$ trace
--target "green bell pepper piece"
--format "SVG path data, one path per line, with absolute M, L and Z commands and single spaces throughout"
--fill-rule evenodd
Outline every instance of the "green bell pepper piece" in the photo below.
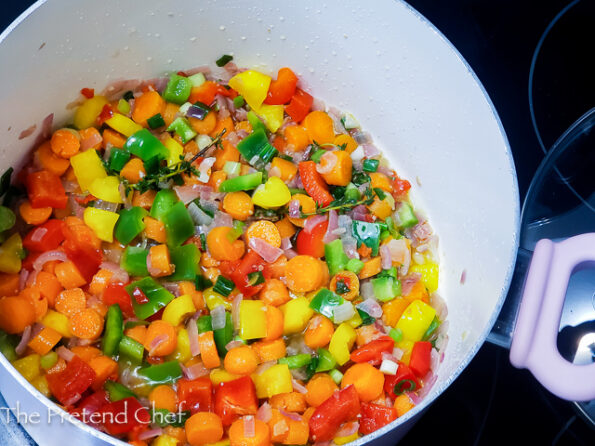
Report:
M 149 366 L 141 369 L 138 373 L 149 380 L 152 385 L 165 384 L 171 384 L 175 382 L 183 376 L 182 370 L 180 364 L 176 359 L 172 361 L 166 362 Z
M 138 157 L 145 161 L 157 156 L 161 159 L 166 159 L 169 153 L 168 149 L 162 144 L 160 140 L 147 129 L 141 129 L 129 137 L 126 141 L 123 148 Z
M 353 259 L 349 259 L 345 267 L 348 270 L 357 274 L 362 270 L 364 266 L 364 262 L 358 259 L 354 258 Z
M 369 325 L 373 323 L 374 323 L 375 319 L 374 318 L 364 311 L 360 309 L 357 309 L 357 311 L 362 321 L 362 325 Z
M 336 361 L 332 355 L 328 350 L 323 348 L 319 348 L 317 352 L 318 354 L 318 364 L 316 368 L 316 372 L 323 372 L 328 371 L 334 369 L 336 365 Z
M 165 122 L 161 114 L 157 112 L 157 114 L 147 119 L 147 123 L 151 129 L 157 129 L 157 128 L 165 126 Z
M 162 220 L 165 226 L 167 237 L 167 244 L 171 247 L 176 247 L 180 245 L 193 235 L 195 230 L 193 221 L 188 211 L 183 202 L 180 201 L 171 207 L 163 216 Z
M 423 337 L 422 336 L 422 341 L 427 341 L 434 334 L 436 330 L 440 325 L 441 323 L 439 319 L 435 316 Z
M 397 328 L 392 328 L 389 332 L 388 334 L 395 342 L 396 343 L 400 342 L 403 338 L 403 334 L 401 330 Z
M 105 321 L 105 331 L 102 340 L 102 344 L 101 344 L 103 353 L 108 356 L 114 356 L 118 351 L 119 344 L 123 336 L 123 315 L 120 306 L 117 304 L 112 304 L 108 309 Z
M 148 275 L 148 271 L 146 263 L 147 262 L 148 250 L 139 247 L 127 246 L 125 249 L 120 262 L 120 267 L 133 276 L 144 276 Z
M 362 222 L 364 221 L 352 220 L 352 234 L 356 239 L 359 247 L 362 243 L 372 249 L 372 255 L 374 256 L 378 255 L 381 231 L 381 227 L 378 223 Z
M 227 193 L 232 192 L 242 191 L 256 189 L 262 182 L 263 176 L 262 172 L 257 172 L 249 174 L 240 176 L 223 181 L 219 187 L 219 191 Z
M 51 351 L 46 354 L 40 357 L 40 366 L 45 370 L 47 370 L 53 367 L 57 362 L 59 357 L 58 356 L 56 352 L 52 351 Z
M 247 114 L 247 118 L 249 122 L 251 125 L 253 131 L 262 130 L 266 133 L 266 127 L 265 125 L 256 114 L 255 112 L 251 110 Z
M 143 208 L 136 206 L 129 209 L 122 209 L 115 229 L 115 237 L 122 244 L 127 245 L 146 228 L 143 221 L 144 217 L 148 215 L 148 212 Z
M 413 226 L 417 224 L 418 220 L 414 213 L 412 208 L 409 203 L 403 202 L 397 211 L 399 217 L 400 223 L 400 227 L 405 229 Z
M 127 336 L 123 336 L 119 344 L 119 353 L 120 357 L 125 357 L 133 362 L 133 363 L 138 364 L 142 363 L 144 352 L 144 346 L 137 341 Z
M 377 299 L 383 302 L 389 301 L 401 294 L 401 282 L 397 279 L 389 275 L 381 277 L 375 278 L 371 280 L 373 287 L 374 294 Z
M 343 245 L 341 239 L 337 239 L 325 245 L 325 258 L 329 269 L 329 273 L 333 275 L 340 271 L 345 269 L 349 259 L 345 253 L 344 254 Z
M 361 194 L 360 193 L 358 188 L 354 184 L 350 182 L 346 187 L 344 197 L 347 202 L 353 201 L 354 202 L 360 199 Z
M 340 305 L 344 303 L 344 299 L 326 288 L 321 288 L 311 301 L 309 306 L 315 311 L 327 317 L 332 320 L 333 318 L 333 308 Z
M 312 360 L 311 355 L 303 353 L 305 354 L 301 354 L 280 358 L 278 361 L 279 364 L 287 364 L 290 369 L 295 369 L 307 366 Z
M 200 252 L 195 244 L 188 244 L 182 246 L 169 248 L 171 263 L 175 265 L 175 270 L 173 275 L 167 277 L 167 281 L 194 281 L 199 273 L 199 268 Z
M 156 313 L 174 299 L 174 295 L 168 291 L 151 277 L 147 277 L 127 285 L 125 288 L 128 293 L 131 297 L 134 310 L 137 318 L 144 320 Z M 132 294 L 137 287 L 144 293 L 148 300 L 146 303 L 138 303 Z
M 275 156 L 278 154 L 277 149 L 271 145 L 266 135 L 266 132 L 262 129 L 256 130 L 237 144 L 237 149 L 246 160 L 253 166 L 262 166 L 270 161 Z
M 110 153 L 109 162 L 108 160 L 109 169 L 113 171 L 120 172 L 125 165 L 131 158 L 131 154 L 126 150 L 121 149 L 117 148 L 112 148 Z
M 190 95 L 192 87 L 192 81 L 186 77 L 181 76 L 177 74 L 172 74 L 167 85 L 162 94 L 163 98 L 167 101 L 180 105 L 186 102 Z
M 203 315 L 205 316 L 200 316 L 198 320 L 197 319 L 197 324 L 198 332 L 201 333 L 212 331 L 212 317 L 209 315 Z
M 162 220 L 163 216 L 179 201 L 177 195 L 174 190 L 168 189 L 163 189 L 158 191 L 153 202 L 150 212 L 150 216 L 159 220 Z
M 128 388 L 120 383 L 109 380 L 107 380 L 104 385 L 105 390 L 108 394 L 110 401 L 113 402 L 121 400 L 129 397 L 133 397 L 137 398 L 137 395 Z
M 18 339 L 14 336 L 6 333 L 0 330 L 0 351 L 6 358 L 10 362 L 14 361 L 19 358 L 16 353 L 15 349 L 18 344 Z
M 213 331 L 213 335 L 216 346 L 218 352 L 221 357 L 225 357 L 227 350 L 225 347 L 227 344 L 233 340 L 233 324 L 230 312 L 226 312 L 226 320 L 225 327 Z
M 185 144 L 194 138 L 197 134 L 193 129 L 186 118 L 182 117 L 178 117 L 168 126 L 167 131 L 172 131 L 176 133 L 181 139 L 183 144 Z
M 379 164 L 379 160 L 377 159 L 367 159 L 363 161 L 362 166 L 362 170 L 366 172 L 375 172 L 378 170 Z

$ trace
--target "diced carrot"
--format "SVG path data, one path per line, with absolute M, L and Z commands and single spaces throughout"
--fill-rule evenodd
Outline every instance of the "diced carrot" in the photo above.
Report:
M 284 136 L 286 141 L 288 145 L 288 149 L 298 152 L 303 151 L 310 143 L 310 139 L 306 130 L 304 127 L 297 125 L 289 125 L 284 130 Z
M 223 139 L 222 144 L 224 150 L 219 150 L 215 151 L 216 160 L 213 166 L 213 170 L 222 170 L 226 162 L 238 162 L 240 158 L 240 154 L 236 147 L 227 139 Z
M 307 443 L 309 435 L 309 425 L 307 420 L 294 420 L 289 417 L 289 430 L 283 444 L 288 445 L 303 444 Z
M 134 191 L 132 199 L 132 205 L 135 206 L 141 207 L 148 210 L 152 207 L 153 202 L 156 195 L 156 191 L 151 189 L 142 193 L 139 191 Z
M 287 262 L 285 279 L 289 289 L 295 292 L 305 292 L 312 291 L 319 287 L 324 277 L 324 270 L 320 261 L 312 256 L 306 255 L 299 255 L 292 258 Z
M 309 139 L 319 144 L 332 143 L 335 136 L 333 122 L 329 115 L 325 112 L 319 110 L 310 112 L 304 119 L 304 125 L 308 133 Z
M 52 152 L 51 148 L 50 141 L 46 141 L 41 144 L 36 153 L 38 159 L 40 163 L 44 169 L 49 171 L 56 175 L 61 176 L 67 171 L 70 166 L 70 161 L 66 159 L 57 156 Z
M 419 280 L 413 286 L 407 295 L 403 296 L 405 300 L 409 303 L 414 300 L 418 299 L 423 301 L 427 303 L 429 299 L 428 292 L 423 281 Z
M 336 136 L 333 142 L 334 145 L 340 148 L 344 148 L 343 150 L 350 154 L 358 147 L 358 143 L 348 134 L 340 134 Z
M 177 392 L 173 390 L 172 386 L 166 385 L 159 385 L 152 390 L 149 395 L 149 401 L 154 405 L 155 409 L 164 409 L 170 412 L 176 412 L 178 404 L 178 399 Z
M 382 321 L 387 325 L 393 327 L 396 325 L 406 307 L 409 305 L 410 301 L 404 298 L 396 298 L 382 305 L 383 312 L 382 317 Z
M 385 174 L 378 172 L 369 172 L 370 180 L 370 184 L 372 189 L 378 188 L 390 193 L 392 189 L 391 183 L 389 179 Z
M 99 357 L 103 353 L 98 348 L 91 346 L 75 346 L 71 348 L 72 352 L 88 364 L 93 358 Z
M 35 279 L 34 285 L 40 292 L 48 301 L 48 305 L 50 308 L 54 308 L 56 298 L 63 288 L 56 276 L 52 273 L 45 271 L 40 271 L 37 275 Z
M 168 322 L 161 320 L 156 320 L 151 323 L 147 329 L 144 345 L 149 353 L 149 356 L 165 356 L 173 353 L 177 345 L 177 335 L 174 326 Z
M 98 150 L 102 145 L 103 138 L 99 132 L 95 127 L 90 127 L 85 129 L 79 130 L 79 134 L 81 138 L 81 146 L 87 146 L 87 150 L 90 149 Z M 95 141 L 99 141 L 92 145 L 87 145 Z
M 125 164 L 120 173 L 120 176 L 126 179 L 131 183 L 135 184 L 139 182 L 143 178 L 146 176 L 146 171 L 143 162 L 140 158 L 133 157 Z
M 352 160 L 350 154 L 342 150 L 338 150 L 336 151 L 328 152 L 321 157 L 320 166 L 323 171 L 326 168 L 331 158 L 334 158 L 334 165 L 328 173 L 323 173 L 322 175 L 326 183 L 330 185 L 341 186 L 345 186 L 350 183 L 352 174 Z
M 220 261 L 213 258 L 208 251 L 204 253 L 202 253 L 200 260 L 200 264 L 201 266 L 206 268 L 219 266 L 221 263 Z
M 212 331 L 208 331 L 199 334 L 199 343 L 201 355 L 203 362 L 204 366 L 210 369 L 213 368 L 219 367 L 221 362 L 218 354 Z
M 243 255 L 245 251 L 245 245 L 243 241 L 238 239 L 232 242 L 229 241 L 228 235 L 232 228 L 226 227 L 215 227 L 208 233 L 206 241 L 207 241 L 207 246 L 211 256 L 217 260 L 226 260 L 230 261 L 239 260 Z
M 356 346 L 360 347 L 367 344 L 381 335 L 377 328 L 373 325 L 365 325 L 356 329 Z
M 261 363 L 263 362 L 274 361 L 283 357 L 286 355 L 286 347 L 285 342 L 282 337 L 271 341 L 259 341 L 252 344 L 251 345 Z
M 21 216 L 26 223 L 32 225 L 39 225 L 47 221 L 52 214 L 53 208 L 51 207 L 47 207 L 33 208 L 29 200 L 25 200 L 19 207 L 19 211 Z
M 95 378 L 92 385 L 92 390 L 98 390 L 103 387 L 104 384 L 107 379 L 117 380 L 118 376 L 118 363 L 110 357 L 104 355 L 100 355 L 92 359 L 88 363 L 95 372 Z
M 77 154 L 80 148 L 80 134 L 75 130 L 67 128 L 63 128 L 55 131 L 52 136 L 50 142 L 51 149 L 54 154 L 65 159 L 68 159 Z
M 199 148 L 195 140 L 193 139 L 184 145 L 184 154 L 189 153 L 194 155 L 198 153 L 199 149 Z
M 210 111 L 202 121 L 196 118 L 189 118 L 189 122 L 192 127 L 194 131 L 200 134 L 208 134 L 212 133 L 215 128 L 217 124 L 217 116 L 216 112 Z
M 281 337 L 283 333 L 284 323 L 284 317 L 283 313 L 280 309 L 276 307 L 271 305 L 266 305 L 266 318 L 267 334 L 265 338 L 262 339 L 265 341 L 271 341 L 277 339 Z
M 345 372 L 341 382 L 341 389 L 345 388 L 353 384 L 361 401 L 368 402 L 374 400 L 383 392 L 384 380 L 384 374 L 377 368 L 366 362 L 367 363 L 357 363 L 348 368 Z
M 147 216 L 143 219 L 145 226 L 145 233 L 146 237 L 155 241 L 159 243 L 166 243 L 166 234 L 165 227 L 164 223 L 152 217 Z
M 94 310 L 90 308 L 87 308 L 76 313 L 69 318 L 69 328 L 74 335 L 82 339 L 94 339 L 98 338 L 103 330 L 104 321 L 103 317 Z
M 164 244 L 151 246 L 147 260 L 148 271 L 152 277 L 164 277 L 173 274 L 174 269 L 174 265 L 172 264 L 168 247 Z
M 283 393 L 272 396 L 269 400 L 270 405 L 274 408 L 281 409 L 291 412 L 301 413 L 305 411 L 307 407 L 305 396 L 304 394 L 295 391 L 287 393 Z
M 29 287 L 22 290 L 20 294 L 21 297 L 30 301 L 34 309 L 35 316 L 35 320 L 39 322 L 47 312 L 48 308 L 48 300 L 40 293 L 39 289 L 33 287 Z
M 254 420 L 254 436 L 247 436 L 245 432 L 244 425 L 245 421 L 241 418 L 235 421 L 234 421 L 229 430 L 229 436 L 230 446 L 268 446 L 270 443 L 270 431 L 268 425 L 262 421 L 257 419 Z
M 219 171 L 215 171 L 211 173 L 209 180 L 206 184 L 216 191 L 220 189 L 219 188 L 222 182 L 226 180 L 227 176 L 227 172 L 221 170 Z
M 276 409 L 271 409 L 271 416 L 268 422 L 269 430 L 271 432 L 271 436 L 270 441 L 275 444 L 283 443 L 288 434 L 289 428 L 289 419 L 283 415 L 280 411 Z
M 236 131 L 241 130 L 246 131 L 244 132 L 251 133 L 252 131 L 252 127 L 249 121 L 245 120 L 244 121 L 240 121 L 235 124 Z
M 322 315 L 315 315 L 309 322 L 305 332 L 304 333 L 304 341 L 307 346 L 313 349 L 324 347 L 328 345 L 334 332 L 334 325 L 329 319 Z
M 234 131 L 234 125 L 231 116 L 227 116 L 229 117 L 222 119 L 218 119 L 214 129 L 208 135 L 214 138 L 218 135 L 225 129 L 225 137 Z
M 56 265 L 54 273 L 59 281 L 63 288 L 68 289 L 80 287 L 86 284 L 86 281 L 72 261 L 67 261 Z
M 47 354 L 60 340 L 62 336 L 57 331 L 50 327 L 44 327 L 40 332 L 29 341 L 28 346 L 38 354 L 43 355 Z
M 147 327 L 143 325 L 138 325 L 128 329 L 125 331 L 125 335 L 131 338 L 144 345 L 147 337 Z
M 19 290 L 19 286 L 20 276 L 18 273 L 16 274 L 0 273 L 0 297 L 12 296 L 18 294 Z
M 81 288 L 75 288 L 62 291 L 56 298 L 54 308 L 59 312 L 69 317 L 70 317 L 86 308 L 86 296 L 84 292 Z
M 224 359 L 224 367 L 227 372 L 237 375 L 250 375 L 257 369 L 258 363 L 258 357 L 252 346 L 246 345 L 234 348 L 228 351 Z
M 250 224 L 246 230 L 245 235 L 246 243 L 250 246 L 250 239 L 254 237 L 259 238 L 263 240 L 272 246 L 279 248 L 281 245 L 281 237 L 279 231 L 273 222 L 266 220 L 259 220 Z
M 296 231 L 295 226 L 291 222 L 287 216 L 275 223 L 282 239 L 290 237 L 294 235 Z
M 280 178 L 285 182 L 290 181 L 294 178 L 297 173 L 297 166 L 292 162 L 279 157 L 275 157 L 272 161 L 271 166 L 271 172 L 275 168 Z
M 10 334 L 15 334 L 20 333 L 28 326 L 35 322 L 35 309 L 30 301 L 16 296 L 8 296 L 0 299 L 0 329 L 1 329 Z
M 104 149 L 108 147 L 106 146 L 109 144 L 114 147 L 118 148 L 122 148 L 126 142 L 126 138 L 122 135 L 114 130 L 107 128 L 103 132 L 102 136 L 103 138 L 102 145 Z
M 218 442 L 223 436 L 224 431 L 221 418 L 217 414 L 210 412 L 197 412 L 185 421 L 185 430 L 188 443 L 192 446 L 201 446 L 206 444 Z
M 180 107 L 177 105 L 173 103 L 168 102 L 166 105 L 162 114 L 162 116 L 165 122 L 166 126 L 169 126 L 175 119 Z
M 365 262 L 362 269 L 358 275 L 359 279 L 362 280 L 373 276 L 381 272 L 382 268 L 381 259 L 379 256 L 371 259 Z
M 273 278 L 265 281 L 264 285 L 260 293 L 260 299 L 265 303 L 272 306 L 279 306 L 291 300 L 288 290 L 286 286 L 281 280 Z
M 314 375 L 306 385 L 307 392 L 305 396 L 306 401 L 310 406 L 317 407 L 329 398 L 333 393 L 339 389 L 337 385 L 329 375 L 325 373 L 321 373 Z
M 144 126 L 147 126 L 147 119 L 153 117 L 154 115 L 162 113 L 165 107 L 165 101 L 157 91 L 147 91 L 135 99 L 132 114 L 132 119 L 136 122 Z
M 287 263 L 287 258 L 285 255 L 281 255 L 276 261 L 267 265 L 267 270 L 271 276 L 271 277 L 276 279 L 280 279 L 285 276 L 285 272 Z
M 223 202 L 223 209 L 235 219 L 244 221 L 254 214 L 254 205 L 250 196 L 244 191 L 226 193 Z
M 100 269 L 93 277 L 91 282 L 89 285 L 89 292 L 91 295 L 100 296 L 103 292 L 109 283 L 113 275 L 112 271 L 105 269 Z

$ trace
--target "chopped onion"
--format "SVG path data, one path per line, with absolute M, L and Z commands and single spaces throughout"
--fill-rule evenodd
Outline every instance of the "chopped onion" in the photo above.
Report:
M 300 218 L 301 214 L 300 209 L 300 203 L 297 199 L 293 199 L 289 202 L 288 209 L 288 214 L 290 218 Z
M 240 305 L 243 299 L 243 295 L 240 293 L 233 298 L 232 305 L 231 313 L 234 329 L 238 330 L 240 327 Z
M 368 314 L 373 318 L 377 318 L 381 317 L 383 312 L 382 308 L 377 301 L 372 298 L 366 298 L 364 301 L 356 305 L 356 309 L 357 308 Z
M 295 421 L 301 421 L 302 419 L 302 417 L 298 414 L 294 412 L 290 412 L 280 408 L 279 410 L 282 415 Z
M 386 270 L 386 269 L 390 269 L 392 266 L 392 261 L 391 254 L 389 246 L 387 244 L 380 246 L 381 264 L 382 268 Z
M 418 397 L 421 399 L 425 398 L 425 397 L 430 391 L 435 383 L 437 379 L 437 375 L 435 374 L 431 371 L 429 371 L 425 377 L 423 379 L 423 386 L 418 392 Z
M 431 370 L 435 372 L 437 371 L 439 366 L 441 362 L 440 360 L 440 356 L 441 356 L 435 348 L 432 348 L 431 352 L 430 369 Z
M 223 305 L 219 305 L 211 310 L 212 322 L 212 330 L 216 330 L 224 328 L 226 323 L 226 315 L 225 308 Z
M 322 161 L 318 164 L 316 164 L 316 171 L 322 175 L 330 173 L 336 165 L 338 161 L 336 154 L 331 151 L 328 151 L 322 155 L 320 160 Z
M 244 342 L 243 342 L 239 340 L 233 340 L 226 344 L 225 349 L 228 350 L 228 351 L 242 346 L 245 345 Z
M 352 219 L 355 220 L 362 221 L 366 221 L 367 215 L 368 215 L 368 211 L 366 207 L 362 205 L 358 205 L 353 208 L 349 213 Z
M 104 140 L 99 132 L 92 132 L 90 136 L 86 138 L 81 140 L 80 151 L 84 151 L 93 147 L 99 144 Z M 108 158 L 109 160 L 109 156 L 108 154 Z
M 130 281 L 128 273 L 124 270 L 117 264 L 113 262 L 105 261 L 100 264 L 100 269 L 105 269 L 113 273 L 110 279 L 110 283 L 115 283 L 120 282 L 126 284 Z
M 362 297 L 367 300 L 368 299 L 375 299 L 376 297 L 374 294 L 374 287 L 370 281 L 365 281 L 367 282 L 362 282 L 359 287 L 359 291 Z
M 28 273 L 28 271 L 24 269 L 23 268 L 22 273 L 23 271 L 27 272 L 27 277 L 25 285 L 25 287 L 31 286 L 34 284 L 35 284 L 39 271 L 35 270 L 34 270 L 30 273 Z
M 52 261 L 60 261 L 64 262 L 69 261 L 65 253 L 57 250 L 52 250 L 54 251 L 49 251 L 42 254 L 35 260 L 33 264 L 33 268 L 37 271 L 41 271 L 45 263 Z
M 182 364 L 180 364 L 185 377 L 190 380 L 192 380 L 208 375 L 210 372 L 210 370 L 204 366 L 203 362 L 199 362 L 189 367 L 186 367 Z
M 329 213 L 327 230 L 323 238 L 323 243 L 329 243 L 335 240 L 337 236 L 336 230 L 344 228 L 338 228 L 338 214 L 336 210 L 330 210 Z
M 380 155 L 381 153 L 380 151 L 375 145 L 371 144 L 362 144 L 362 147 L 364 152 L 364 156 L 367 158 L 372 158 Z
M 292 249 L 288 249 L 284 251 L 284 255 L 286 256 L 288 260 L 292 258 L 297 256 L 298 255 L 296 251 Z
M 255 419 L 253 415 L 248 415 L 243 418 L 244 437 L 249 438 L 253 438 L 255 435 Z
M 271 245 L 264 240 L 258 237 L 251 237 L 249 241 L 249 246 L 267 262 L 270 263 L 274 262 L 285 252 L 281 249 Z
M 23 290 L 27 284 L 28 280 L 28 278 L 30 274 L 28 270 L 23 268 L 21 270 L 19 274 L 19 292 Z
M 326 215 L 313 215 L 315 216 L 308 217 L 305 221 L 304 227 L 304 231 L 308 233 L 311 233 L 314 228 L 315 227 L 323 222 L 327 219 Z
M 30 325 L 24 328 L 19 344 L 15 347 L 15 352 L 20 356 L 26 349 L 27 345 L 29 342 L 31 338 L 31 333 L 32 329 Z
M 403 296 L 404 296 L 408 295 L 411 291 L 413 287 L 421 278 L 421 274 L 419 273 L 412 273 L 410 274 L 405 276 L 401 281 L 401 292 Z
M 150 356 L 154 356 L 154 354 L 159 346 L 168 341 L 169 338 L 167 334 L 159 334 L 152 340 L 149 346 L 149 350 L 148 355 Z
M 408 264 L 411 258 L 411 253 L 407 243 L 404 238 L 398 240 L 392 239 L 384 246 L 387 246 L 389 250 L 390 256 L 391 261 L 397 263 L 401 265 Z
M 123 184 L 124 183 L 120 183 L 118 187 L 118 190 L 120 194 L 122 200 L 124 204 L 124 208 L 126 209 L 130 209 L 132 208 L 131 195 L 126 193 L 126 189 Z
M 436 315 L 441 322 L 447 319 L 448 313 L 448 309 L 445 302 L 441 296 L 437 293 L 433 293 L 430 297 L 430 303 L 432 307 L 436 310 Z
M 217 211 L 212 222 L 209 226 L 209 230 L 215 227 L 223 227 L 221 226 L 229 227 L 233 227 L 233 218 L 228 214 L 224 212 Z
M 281 249 L 285 250 L 293 248 L 292 247 L 291 239 L 290 237 L 286 237 L 282 239 L 281 244 Z
M 354 316 L 355 312 L 353 305 L 348 300 L 342 304 L 334 307 L 333 308 L 333 321 L 337 324 L 346 321 L 350 319 Z
M 268 423 L 272 417 L 272 409 L 271 405 L 267 402 L 264 402 L 259 408 L 256 414 L 256 419 L 257 419 L 266 423 Z
M 387 359 L 383 359 L 379 369 L 382 373 L 389 375 L 396 375 L 398 368 L 398 364 L 395 362 L 391 360 Z
M 160 428 L 155 428 L 153 429 L 149 429 L 144 431 L 139 434 L 138 435 L 138 440 L 143 441 L 156 437 L 162 434 L 164 429 Z
M 216 157 L 210 157 L 203 159 L 198 168 L 199 174 L 197 180 L 205 184 L 209 181 L 210 176 L 209 172 L 216 161 Z
M 74 358 L 75 354 L 70 350 L 63 346 L 61 346 L 56 349 L 56 354 L 63 359 L 68 362 L 72 360 Z
M 392 355 L 395 359 L 399 360 L 403 357 L 404 353 L 404 351 L 396 347 L 393 350 Z
M 371 144 L 373 141 L 371 136 L 369 133 L 358 130 L 354 132 L 353 131 L 352 136 L 357 143 L 361 145 L 366 144 Z
M 40 226 L 38 227 L 32 231 L 31 236 L 31 241 L 36 243 L 42 240 L 45 235 L 48 231 L 48 229 L 44 227 Z
M 200 197 L 201 193 L 201 189 L 199 185 L 187 185 L 183 186 L 177 186 L 173 188 L 173 189 L 180 200 L 185 204 L 187 204 L 195 199 Z
M 307 388 L 301 384 L 294 378 L 292 378 L 293 389 L 298 392 L 302 394 L 306 394 L 307 392 Z
M 276 360 L 271 361 L 265 362 L 260 364 L 255 371 L 255 374 L 260 375 L 271 367 L 276 364 Z
M 232 178 L 236 177 L 240 174 L 241 164 L 238 162 L 231 161 L 227 161 L 223 167 L 223 171 L 227 174 L 227 178 Z M 273 176 L 271 171 L 270 173 L 269 171 L 269 176 Z
M 196 321 L 196 318 L 192 317 L 194 318 L 190 318 L 186 325 L 186 329 L 188 334 L 189 340 L 189 345 L 190 351 L 192 356 L 198 356 L 200 353 L 200 346 L 198 338 L 198 329 Z
M 194 202 L 190 202 L 187 208 L 190 215 L 193 221 L 197 225 L 204 225 L 209 226 L 213 222 L 213 218 L 206 213 Z

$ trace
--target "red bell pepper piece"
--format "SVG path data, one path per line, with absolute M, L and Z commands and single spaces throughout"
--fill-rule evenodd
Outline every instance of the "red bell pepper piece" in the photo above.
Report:
M 125 285 L 127 284 L 117 283 L 109 283 L 103 292 L 102 299 L 103 303 L 108 307 L 114 304 L 118 304 L 123 314 L 127 317 L 134 317 L 134 312 L 130 295 L 126 292 Z
M 63 245 L 65 252 L 70 260 L 73 262 L 79 271 L 89 283 L 93 276 L 98 270 L 103 258 L 102 251 L 96 247 L 97 240 L 91 238 L 92 234 L 88 227 L 81 225 L 75 225 L 71 226 L 65 225 L 63 231 L 65 238 Z M 78 227 L 83 226 L 84 230 Z
M 268 93 L 264 103 L 271 105 L 282 105 L 287 103 L 291 100 L 295 93 L 298 80 L 298 78 L 291 69 L 284 67 L 278 71 L 277 79 L 272 81 L 269 87 Z
M 194 103 L 198 101 L 204 104 L 208 105 L 212 104 L 214 100 L 216 95 L 219 94 L 228 97 L 232 97 L 232 89 L 228 90 L 222 85 L 216 82 L 211 81 L 207 81 L 197 87 L 192 88 L 191 93 L 189 97 L 188 102 Z
M 393 400 L 397 395 L 394 388 L 399 385 L 400 394 L 406 391 L 414 391 L 420 387 L 420 383 L 415 375 L 408 366 L 403 363 L 399 362 L 396 375 L 385 375 L 384 390 Z
M 302 229 L 298 234 L 296 240 L 296 246 L 298 254 L 303 255 L 309 255 L 318 258 L 324 257 L 325 252 L 323 239 L 328 227 L 328 221 L 323 221 L 312 228 L 311 232 L 308 232 Z
M 263 275 L 267 278 L 265 268 L 266 263 L 254 250 L 249 250 L 242 259 L 235 270 L 229 276 L 241 293 L 246 297 L 250 297 L 257 294 L 263 288 L 263 284 L 252 286 L 249 285 L 249 281 L 248 274 L 258 271 L 263 271 Z
M 368 434 L 377 430 L 393 421 L 398 417 L 397 410 L 392 407 L 383 406 L 378 404 L 364 402 L 361 405 L 361 416 L 359 430 L 364 435 Z
M 46 376 L 51 393 L 60 403 L 66 406 L 70 406 L 79 401 L 82 395 L 92 384 L 96 376 L 95 371 L 85 362 L 77 356 L 74 356 L 72 360 L 68 362 L 65 368 L 59 372 L 48 374 Z
M 224 426 L 229 426 L 237 419 L 244 415 L 256 414 L 258 407 L 258 401 L 256 395 L 256 390 L 252 380 L 249 376 L 245 376 L 231 381 L 220 383 L 215 389 L 215 393 L 214 412 L 221 417 Z
M 33 208 L 50 207 L 57 209 L 65 209 L 68 198 L 60 178 L 56 175 L 46 170 L 30 173 L 26 179 L 26 187 L 30 202 Z
M 94 89 L 92 88 L 82 88 L 80 91 L 81 94 L 88 99 L 93 98 L 94 96 Z
M 112 108 L 110 104 L 106 104 L 102 109 L 101 113 L 99 115 L 96 120 L 98 125 L 101 126 L 105 121 L 109 119 L 113 116 L 113 112 Z
M 298 88 L 297 88 L 289 104 L 285 107 L 285 111 L 291 118 L 295 123 L 302 121 L 310 111 L 313 101 L 313 97 L 309 94 Z
M 392 186 L 393 190 L 392 193 L 393 197 L 397 200 L 401 200 L 405 198 L 407 194 L 411 187 L 411 183 L 408 180 L 402 179 L 395 175 L 395 177 L 392 181 Z
M 142 406 L 136 398 L 129 397 L 124 399 L 106 404 L 100 409 L 102 424 L 109 435 L 119 435 L 127 433 L 144 426 L 148 425 L 152 419 L 146 408 Z
M 321 175 L 316 171 L 316 163 L 313 161 L 304 161 L 299 163 L 298 167 L 301 180 L 306 191 L 320 206 L 328 206 L 333 200 L 333 198 L 329 191 L 328 186 Z
M 355 350 L 351 353 L 350 358 L 353 362 L 359 363 L 368 362 L 374 365 L 379 365 L 382 361 L 382 352 L 392 352 L 394 345 L 394 340 L 386 335 L 382 337 L 374 340 Z
M 353 385 L 349 385 L 340 391 L 336 392 L 319 406 L 317 407 L 309 421 L 310 433 L 311 437 L 314 442 L 323 442 L 332 440 L 340 425 L 344 422 L 355 418 L 360 411 L 360 404 L 357 392 Z
M 98 420 L 94 419 L 93 414 L 99 412 L 102 407 L 110 402 L 108 394 L 105 390 L 100 390 L 84 398 L 70 413 L 77 418 L 85 423 L 97 428 L 99 428 Z
M 64 221 L 55 219 L 51 219 L 40 225 L 34 228 L 27 234 L 23 240 L 23 245 L 28 251 L 39 252 L 44 252 L 57 249 L 64 239 L 63 229 L 65 225 Z
M 430 369 L 432 344 L 427 341 L 419 341 L 414 344 L 410 357 L 409 368 L 414 372 L 416 376 L 421 377 L 425 376 Z
M 193 414 L 200 411 L 203 412 L 208 412 L 212 411 L 212 381 L 207 377 L 203 377 L 192 380 L 180 379 L 177 383 L 177 393 L 181 411 L 189 411 Z

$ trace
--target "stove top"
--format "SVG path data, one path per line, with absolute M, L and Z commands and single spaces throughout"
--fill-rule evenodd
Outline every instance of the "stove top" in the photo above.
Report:
M 523 200 L 533 176 L 546 151 L 570 124 L 595 105 L 595 90 L 591 83 L 595 76 L 595 66 L 584 62 L 592 53 L 595 42 L 595 3 L 587 0 L 526 0 L 521 2 L 514 0 L 484 1 L 469 0 L 409 0 L 410 4 L 433 23 L 453 44 L 472 67 L 488 92 L 500 116 L 510 142 L 517 171 L 520 193 Z M 402 441 L 404 445 L 440 443 L 465 445 L 518 444 L 526 439 L 530 444 L 577 445 L 593 444 L 595 433 L 582 418 L 575 405 L 557 398 L 544 389 L 526 370 L 517 370 L 510 365 L 507 350 L 486 343 L 463 373 L 435 402 Z M 2 426 L 5 416 L 0 411 L 0 444 L 21 445 L 33 444 L 26 434 L 19 430 Z M 3 3 L 0 29 L 4 29 L 14 18 L 33 2 L 29 0 Z M 0 396 L 0 407 L 4 407 Z

